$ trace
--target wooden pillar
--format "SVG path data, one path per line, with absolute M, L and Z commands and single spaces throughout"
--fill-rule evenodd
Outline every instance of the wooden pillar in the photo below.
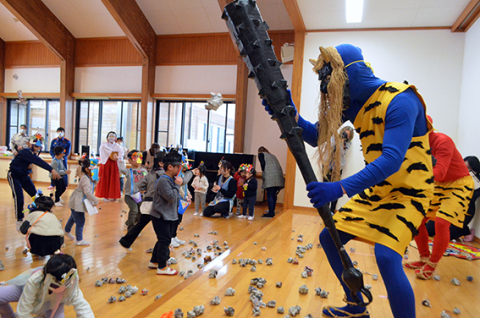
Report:
M 60 75 L 61 79 L 60 84 L 60 126 L 65 128 L 66 137 L 72 141 L 74 136 L 74 119 L 73 117 L 75 104 L 73 96 L 75 76 L 75 40 L 73 36 L 68 38 L 67 51 L 66 59 L 60 61 Z
M 154 120 L 153 116 L 154 102 L 152 96 L 154 92 L 155 74 L 155 60 L 143 59 L 142 72 L 142 81 L 141 104 L 141 118 L 140 122 L 141 126 L 140 147 L 142 149 L 149 149 L 152 142 L 152 130 L 155 129 L 153 124 Z
M 147 143 L 151 142 L 152 131 L 154 128 L 153 107 L 154 109 L 152 94 L 153 96 L 155 85 L 155 75 L 156 53 L 157 45 L 156 43 L 157 37 L 155 32 L 135 0 L 101 0 L 136 49 L 141 55 L 143 59 L 142 68 L 141 116 L 141 124 L 140 149 L 148 149 Z
M 244 153 L 245 135 L 245 126 L 246 114 L 247 102 L 248 80 L 248 69 L 242 57 L 238 55 L 237 60 L 237 71 L 236 94 L 236 106 L 235 115 L 234 138 L 234 153 Z

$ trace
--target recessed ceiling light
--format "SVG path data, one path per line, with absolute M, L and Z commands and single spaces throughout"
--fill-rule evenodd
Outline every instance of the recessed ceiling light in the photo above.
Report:
M 346 2 L 346 22 L 349 23 L 358 23 L 362 22 L 363 10 L 364 0 L 345 0 Z

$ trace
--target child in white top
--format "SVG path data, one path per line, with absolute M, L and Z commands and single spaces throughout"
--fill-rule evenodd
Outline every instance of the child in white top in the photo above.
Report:
M 49 259 L 45 267 L 41 267 L 30 269 L 11 280 L 6 282 L 7 286 L 0 287 L 0 317 L 5 318 L 19 317 L 21 318 L 34 317 L 64 318 L 64 305 L 73 305 L 77 318 L 94 318 L 93 312 L 88 302 L 84 299 L 83 294 L 79 287 L 79 278 L 75 261 L 71 256 L 64 254 L 56 254 Z M 18 302 L 17 311 L 15 315 L 9 302 Z
M 206 197 L 206 193 L 209 185 L 208 180 L 205 176 L 206 169 L 204 165 L 200 165 L 198 168 L 193 170 L 194 175 L 196 176 L 192 182 L 192 186 L 195 190 L 194 196 L 195 206 L 195 211 L 194 216 L 199 215 L 199 207 L 203 208 L 201 213 L 200 211 L 200 216 L 203 216 L 203 211 L 205 208 Z
M 37 255 L 41 256 L 52 255 L 58 250 L 60 250 L 64 240 L 62 226 L 58 219 L 51 211 L 54 205 L 54 201 L 50 196 L 45 196 L 39 191 L 33 204 L 29 208 L 31 211 L 26 218 L 20 227 L 20 232 L 26 235 L 27 245 L 33 255 Z

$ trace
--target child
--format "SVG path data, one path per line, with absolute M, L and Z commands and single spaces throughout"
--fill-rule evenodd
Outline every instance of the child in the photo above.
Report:
M 57 171 L 61 178 L 57 180 L 51 179 L 55 187 L 55 205 L 60 207 L 64 206 L 61 201 L 61 197 L 66 190 L 66 185 L 64 176 L 70 175 L 71 170 L 66 170 L 64 163 L 65 149 L 61 146 L 56 146 L 53 151 L 55 155 L 54 159 L 52 161 L 51 165 L 54 170 Z
M 127 226 L 127 230 L 130 230 L 138 221 L 140 216 L 139 213 L 140 205 L 142 201 L 141 193 L 136 185 L 138 183 L 147 175 L 147 171 L 141 167 L 142 154 L 136 150 L 132 150 L 127 154 L 128 162 L 131 166 L 131 168 L 127 169 L 125 164 L 119 164 L 119 170 L 122 174 L 126 175 L 125 180 L 125 189 L 124 187 L 125 194 L 124 196 L 125 202 L 129 208 L 128 218 L 125 224 Z
M 23 221 L 24 216 L 23 212 L 24 198 L 23 190 L 25 190 L 30 197 L 34 197 L 37 191 L 32 181 L 29 176 L 29 167 L 32 163 L 52 173 L 51 179 L 59 179 L 60 175 L 48 164 L 35 154 L 41 151 L 43 144 L 43 137 L 38 134 L 31 137 L 30 136 L 29 147 L 24 147 L 12 161 L 10 164 L 10 168 L 7 176 L 15 203 L 15 209 L 17 221 L 16 226 L 17 232 Z
M 254 220 L 254 207 L 256 199 L 257 189 L 258 184 L 255 176 L 256 172 L 252 165 L 246 165 L 246 180 L 243 186 L 244 192 L 243 211 L 243 215 L 239 216 L 239 218 L 246 218 L 247 210 L 248 208 L 249 212 L 248 220 Z
M 124 247 L 131 250 L 131 246 L 144 228 L 151 220 L 150 212 L 152 207 L 155 190 L 155 186 L 158 178 L 165 174 L 163 167 L 163 158 L 166 153 L 162 151 L 155 154 L 153 169 L 147 174 L 147 176 L 138 183 L 137 186 L 140 191 L 145 191 L 144 199 L 140 207 L 140 220 L 128 231 L 126 235 L 119 240 L 119 243 Z
M 182 183 L 179 192 L 180 198 L 182 202 L 187 202 L 189 205 L 191 202 L 191 195 L 188 189 L 188 182 L 192 179 L 193 175 L 193 171 L 187 171 L 188 167 L 189 168 L 186 160 L 184 161 L 184 157 L 182 157 L 182 170 L 178 176 L 182 179 Z M 185 244 L 185 241 L 181 240 L 177 237 L 177 232 L 179 225 L 183 219 L 183 215 L 185 211 L 188 206 L 184 207 L 179 207 L 178 214 L 178 219 L 175 223 L 175 225 L 173 229 L 171 242 L 170 246 L 175 248 Z
M 54 203 L 51 197 L 38 193 L 34 202 L 30 207 L 31 211 L 26 218 L 20 228 L 21 233 L 26 235 L 27 245 L 32 254 L 41 256 L 52 255 L 58 250 L 60 249 L 64 241 L 62 225 L 51 211 Z
M 203 216 L 203 211 L 205 208 L 206 197 L 206 193 L 209 185 L 208 180 L 205 176 L 206 169 L 204 165 L 200 165 L 198 168 L 193 170 L 193 174 L 196 176 L 192 182 L 192 186 L 196 192 L 194 192 L 195 198 L 195 211 L 194 216 L 198 215 Z M 199 215 L 199 207 L 201 207 L 202 211 Z
M 76 317 L 83 318 L 94 318 L 93 312 L 89 304 L 84 298 L 82 292 L 79 287 L 79 280 L 76 262 L 71 256 L 64 254 L 57 254 L 50 257 L 47 263 L 44 267 L 39 267 L 30 269 L 11 280 L 7 282 L 7 286 L 0 287 L 0 315 L 2 318 L 23 317 L 64 317 L 64 306 L 73 305 L 76 313 Z M 9 302 L 18 302 L 17 312 L 15 315 Z
M 237 172 L 236 171 L 233 177 L 237 182 L 237 186 L 238 188 L 236 193 L 237 209 L 236 215 L 241 215 L 242 208 L 244 199 L 243 192 L 244 192 L 243 188 L 243 184 L 245 183 L 245 170 L 247 165 L 245 164 L 241 164 Z
M 90 246 L 89 242 L 83 240 L 83 229 L 85 222 L 85 214 L 86 210 L 84 202 L 85 197 L 94 205 L 98 205 L 98 201 L 93 193 L 94 189 L 94 183 L 91 176 L 90 161 L 86 158 L 82 158 L 78 163 L 81 167 L 82 173 L 78 183 L 77 187 L 70 196 L 69 207 L 71 210 L 71 215 L 66 224 L 64 233 L 66 237 L 72 240 L 76 239 L 74 243 L 78 246 Z M 76 235 L 75 237 L 70 233 L 74 224 L 76 224 Z
M 148 267 L 152 269 L 157 269 L 157 275 L 176 275 L 177 271 L 170 268 L 166 263 L 170 256 L 169 246 L 172 238 L 172 233 L 178 217 L 179 191 L 181 185 L 183 181 L 178 175 L 182 162 L 182 155 L 172 149 L 163 159 L 165 172 L 165 175 L 159 178 L 155 188 L 152 209 L 150 213 L 153 226 L 157 237 L 157 241 L 153 250 L 152 256 L 150 261 Z

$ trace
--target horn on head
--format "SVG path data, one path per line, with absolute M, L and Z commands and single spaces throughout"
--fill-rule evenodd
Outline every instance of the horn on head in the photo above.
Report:
M 330 61 L 329 55 L 328 54 L 325 48 L 321 46 L 319 48 L 323 59 L 325 63 L 329 63 Z
M 309 59 L 309 62 L 314 66 L 316 66 L 317 62 L 317 60 L 313 59 Z

